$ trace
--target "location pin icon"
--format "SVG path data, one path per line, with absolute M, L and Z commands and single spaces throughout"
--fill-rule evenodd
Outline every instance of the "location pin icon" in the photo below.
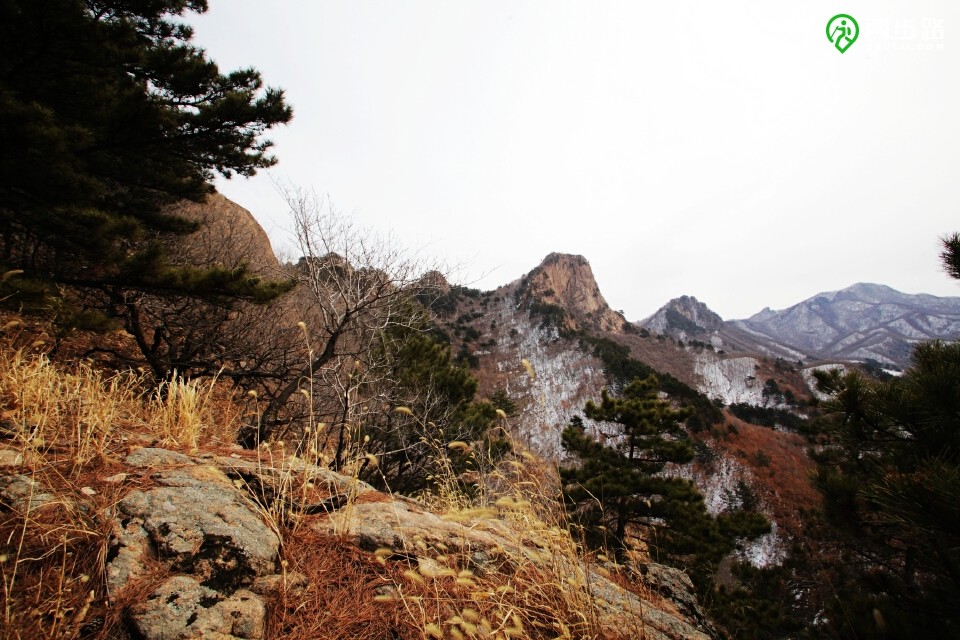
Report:
M 829 41 L 834 43 L 835 48 L 843 54 L 857 39 L 859 35 L 859 25 L 853 17 L 847 14 L 837 14 L 831 18 L 826 27 L 826 34 Z

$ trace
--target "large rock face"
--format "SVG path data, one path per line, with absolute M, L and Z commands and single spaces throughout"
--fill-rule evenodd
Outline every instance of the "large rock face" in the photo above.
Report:
M 346 535 L 360 546 L 385 558 L 414 559 L 420 575 L 433 579 L 465 569 L 479 577 L 492 570 L 501 575 L 540 573 L 544 583 L 568 584 L 568 589 L 584 588 L 584 595 L 589 594 L 589 607 L 604 637 L 640 637 L 650 640 L 710 640 L 715 634 L 694 596 L 692 583 L 683 572 L 651 563 L 634 570 L 653 590 L 646 597 L 626 589 L 609 578 L 609 573 L 601 567 L 591 567 L 562 551 L 576 547 L 565 532 L 528 522 L 520 529 L 488 514 L 454 513 L 441 517 L 405 499 L 384 502 L 363 502 L 313 525 L 323 533 Z M 451 557 L 460 558 L 463 566 L 451 567 Z
M 280 541 L 276 533 L 265 524 L 249 499 L 242 495 L 219 467 L 196 463 L 185 455 L 158 449 L 141 449 L 126 459 L 132 467 L 161 468 L 150 476 L 157 486 L 129 492 L 117 505 L 117 520 L 107 568 L 107 580 L 112 598 L 120 598 L 129 585 L 148 576 L 152 562 L 159 561 L 172 575 L 130 611 L 130 621 L 140 636 L 149 640 L 180 640 L 203 637 L 259 639 L 264 637 L 265 602 L 250 589 L 258 579 L 276 574 Z
M 610 308 L 600 291 L 588 262 L 583 256 L 555 253 L 550 253 L 542 263 L 525 277 L 522 285 L 533 299 L 541 303 L 555 305 L 563 309 L 567 315 L 563 322 L 569 330 L 586 329 L 603 332 L 622 332 L 625 322 L 623 316 Z
M 495 603 L 507 602 L 514 588 L 520 603 L 526 598 L 521 589 L 552 590 L 581 589 L 597 629 L 607 638 L 642 637 L 654 640 L 710 640 L 717 636 L 698 605 L 688 578 L 682 572 L 653 564 L 628 565 L 638 589 L 629 590 L 610 579 L 608 570 L 577 557 L 575 544 L 567 532 L 528 520 L 516 521 L 516 501 L 500 507 L 440 515 L 411 500 L 377 492 L 364 483 L 292 460 L 279 470 L 248 460 L 212 455 L 190 456 L 158 448 L 141 448 L 126 458 L 127 476 L 142 478 L 118 503 L 107 567 L 109 590 L 114 602 L 129 601 L 129 591 L 145 594 L 126 611 L 132 634 L 146 640 L 185 640 L 189 638 L 259 639 L 268 637 L 267 611 L 285 584 L 307 589 L 306 576 L 280 571 L 280 539 L 263 518 L 273 501 L 280 499 L 274 489 L 309 473 L 310 486 L 324 486 L 323 494 L 333 496 L 317 507 L 298 505 L 301 521 L 313 534 L 350 541 L 386 565 L 412 566 L 423 581 L 470 574 L 469 580 L 497 579 L 512 587 L 494 598 Z M 378 593 L 400 593 L 404 586 L 385 583 Z M 462 564 L 458 575 L 445 568 L 455 559 Z M 319 588 L 336 589 L 337 576 L 331 576 L 332 583 Z M 528 583 L 538 575 L 542 583 Z
M 252 273 L 266 277 L 276 277 L 281 268 L 266 233 L 249 211 L 218 193 L 212 193 L 201 203 L 184 201 L 170 208 L 170 212 L 201 223 L 200 229 L 195 233 L 178 239 L 176 250 L 185 252 L 193 264 L 211 266 L 215 264 L 232 268 L 242 263 L 247 264 Z

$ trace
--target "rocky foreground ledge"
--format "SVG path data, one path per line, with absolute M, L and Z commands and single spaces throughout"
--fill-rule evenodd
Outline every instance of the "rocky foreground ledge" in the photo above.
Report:
M 386 563 L 402 563 L 416 571 L 415 580 L 439 579 L 457 574 L 443 563 L 456 556 L 462 576 L 478 576 L 524 565 L 543 570 L 544 575 L 570 576 L 570 587 L 582 590 L 595 628 L 608 638 L 647 638 L 653 640 L 709 639 L 717 637 L 696 601 L 689 578 L 680 571 L 652 563 L 624 567 L 615 576 L 605 567 L 550 553 L 549 532 L 526 533 L 502 519 L 475 510 L 440 516 L 412 500 L 378 492 L 363 482 L 300 462 L 277 470 L 235 455 L 188 455 L 160 448 L 144 447 L 133 451 L 122 461 L 125 470 L 100 480 L 115 485 L 120 498 L 111 511 L 105 569 L 109 600 L 123 607 L 130 634 L 146 640 L 220 639 L 259 639 L 268 637 L 268 612 L 278 599 L 308 587 L 307 576 L 287 569 L 281 555 L 281 532 L 332 536 Z M 83 489 L 71 495 L 35 481 L 15 456 L 0 466 L 0 510 L 30 515 L 51 505 L 83 501 Z M 299 474 L 307 474 L 323 498 L 306 502 L 289 497 L 283 490 Z M 402 597 L 402 587 L 386 583 L 377 589 L 377 598 Z M 297 519 L 296 529 L 276 520 L 279 512 Z M 426 625 L 423 637 L 431 637 L 434 628 Z M 279 499 L 287 502 L 282 510 L 273 509 Z M 483 628 L 472 626 L 478 637 L 485 637 Z

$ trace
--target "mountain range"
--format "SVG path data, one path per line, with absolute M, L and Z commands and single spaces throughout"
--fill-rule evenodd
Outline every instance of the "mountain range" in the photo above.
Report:
M 561 430 L 607 387 L 615 383 L 614 368 L 635 360 L 664 377 L 673 377 L 675 390 L 683 383 L 722 410 L 722 420 L 697 435 L 709 450 L 689 471 L 713 514 L 737 507 L 741 488 L 748 488 L 774 525 L 774 531 L 744 548 L 742 554 L 758 567 L 777 563 L 786 555 L 790 540 L 803 535 L 803 523 L 797 514 L 818 500 L 809 480 L 814 465 L 805 452 L 810 443 L 789 427 L 771 428 L 741 420 L 732 408 L 748 406 L 802 417 L 815 402 L 812 371 L 823 364 L 873 359 L 889 368 L 906 366 L 912 344 L 924 339 L 960 337 L 960 299 L 905 294 L 880 285 L 859 284 L 840 291 L 823 293 L 778 312 L 768 309 L 744 320 L 727 321 L 691 296 L 676 298 L 641 323 L 630 322 L 608 305 L 584 256 L 552 253 L 522 278 L 487 292 L 449 284 L 437 273 L 428 276 L 439 293 L 433 307 L 437 333 L 446 336 L 457 359 L 468 364 L 478 383 L 477 397 L 510 399 L 508 422 L 511 434 L 545 460 L 560 461 L 566 455 L 561 444 Z M 264 237 L 254 235 L 252 242 L 269 251 Z
M 747 319 L 724 321 L 696 298 L 685 296 L 672 300 L 638 324 L 649 330 L 681 340 L 701 340 L 728 352 L 750 352 L 792 360 L 874 362 L 900 368 L 908 365 L 913 346 L 919 342 L 937 339 L 960 339 L 960 297 L 940 297 L 924 294 L 906 294 L 880 284 L 859 283 L 837 291 L 824 292 L 782 310 L 765 309 Z

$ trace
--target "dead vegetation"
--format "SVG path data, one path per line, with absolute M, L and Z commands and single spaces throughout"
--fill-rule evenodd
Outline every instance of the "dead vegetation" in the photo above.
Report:
M 0 451 L 5 469 L 0 479 L 18 484 L 0 503 L 1 638 L 128 638 L 125 611 L 165 579 L 159 564 L 117 600 L 108 591 L 105 569 L 113 525 L 111 515 L 125 492 L 151 484 L 148 471 L 132 472 L 119 461 L 139 445 L 159 446 L 188 453 L 219 452 L 269 468 L 277 482 L 269 488 L 246 486 L 261 506 L 261 515 L 282 538 L 281 569 L 286 578 L 268 612 L 268 638 L 609 638 L 643 637 L 643 629 L 624 628 L 621 635 L 600 624 L 594 592 L 597 576 L 609 577 L 648 598 L 652 595 L 602 559 L 588 558 L 568 530 L 557 496 L 556 476 L 528 454 L 517 454 L 497 466 L 477 456 L 475 485 L 467 496 L 439 463 L 436 490 L 424 504 L 447 519 L 486 522 L 509 540 L 509 550 L 495 563 L 480 568 L 467 554 L 439 548 L 364 552 L 341 536 L 322 534 L 306 525 L 326 515 L 298 512 L 297 505 L 320 503 L 330 496 L 319 489 L 318 473 L 303 458 L 319 455 L 316 424 L 299 443 L 264 445 L 252 452 L 230 446 L 250 398 L 234 398 L 226 383 L 174 379 L 159 391 L 147 392 L 142 373 L 104 371 L 88 361 L 54 364 L 43 350 L 49 344 L 36 338 L 41 329 L 10 325 L 0 345 Z M 348 504 L 392 499 L 383 493 L 346 491 Z M 355 477 L 363 464 L 374 464 L 359 448 L 342 471 Z M 453 453 L 448 447 L 436 447 L 437 458 Z
M 811 479 L 816 466 L 806 452 L 809 443 L 800 434 L 750 424 L 725 411 L 725 425 L 714 428 L 713 447 L 738 461 L 750 470 L 756 481 L 752 485 L 765 505 L 769 507 L 776 522 L 792 535 L 801 536 L 803 531 L 802 513 L 820 508 L 822 496 L 814 487 Z

